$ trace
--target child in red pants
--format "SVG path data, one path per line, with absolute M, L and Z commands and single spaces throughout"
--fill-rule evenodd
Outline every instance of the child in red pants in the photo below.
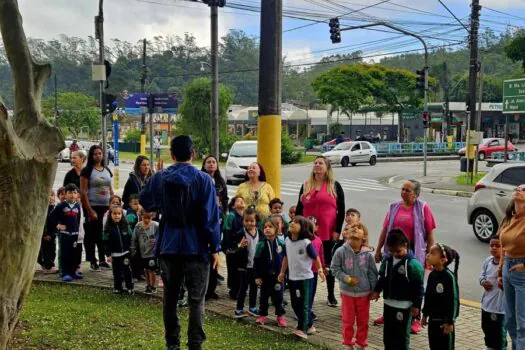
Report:
M 342 300 L 342 324 L 343 346 L 349 349 L 353 349 L 356 344 L 358 350 L 366 348 L 368 344 L 368 328 L 370 304 L 369 296 L 374 289 L 378 277 L 378 273 L 374 258 L 369 249 L 364 243 L 365 227 L 360 223 L 354 223 L 346 226 L 343 232 L 344 244 L 336 250 L 331 263 L 331 270 L 336 279 L 339 280 Z M 357 332 L 354 332 L 354 324 L 357 324 Z

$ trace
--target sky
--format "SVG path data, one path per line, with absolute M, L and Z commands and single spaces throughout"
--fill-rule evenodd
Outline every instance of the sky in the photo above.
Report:
M 401 51 L 421 49 L 421 45 L 417 40 L 395 33 L 362 29 L 343 32 L 341 44 L 331 44 L 327 19 L 338 15 L 341 19 L 341 27 L 385 20 L 414 32 L 425 33 L 428 47 L 444 45 L 452 49 L 466 41 L 467 32 L 437 0 L 283 0 L 284 14 L 298 16 L 308 19 L 304 20 L 285 17 L 283 21 L 283 54 L 289 64 L 301 64 L 314 62 L 324 56 L 337 53 L 348 53 L 360 49 L 369 60 L 377 60 L 386 55 Z M 117 38 L 134 43 L 143 38 L 169 34 L 182 36 L 186 32 L 192 33 L 200 45 L 209 47 L 209 8 L 200 1 L 184 0 L 104 0 L 105 21 L 104 26 L 106 39 Z M 61 34 L 85 38 L 94 33 L 94 17 L 98 11 L 98 0 L 18 0 L 27 36 L 44 39 L 55 39 Z M 510 24 L 512 28 L 525 27 L 525 0 L 481 0 L 481 30 L 491 28 L 498 35 Z M 227 6 L 219 10 L 219 31 L 222 36 L 232 29 L 239 29 L 255 37 L 260 35 L 260 16 L 257 10 L 262 0 L 226 0 Z M 467 23 L 470 10 L 470 0 L 441 0 L 456 17 Z M 240 10 L 239 6 L 243 8 L 248 7 L 256 11 Z M 390 30 L 377 26 L 379 30 Z

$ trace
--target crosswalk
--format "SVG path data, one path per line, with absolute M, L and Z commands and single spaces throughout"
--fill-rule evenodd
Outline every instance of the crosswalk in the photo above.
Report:
M 390 188 L 383 185 L 377 180 L 362 178 L 358 178 L 356 179 L 344 179 L 338 180 L 342 187 L 345 192 L 350 191 L 356 192 L 375 191 L 384 191 Z M 281 184 L 281 196 L 290 196 L 295 197 L 299 195 L 300 189 L 303 184 L 302 182 L 286 181 Z M 230 197 L 234 196 L 237 190 L 238 186 L 228 185 L 228 194 Z

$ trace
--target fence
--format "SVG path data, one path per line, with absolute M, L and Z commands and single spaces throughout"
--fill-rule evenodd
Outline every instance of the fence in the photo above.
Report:
M 507 154 L 508 160 L 519 161 L 525 161 L 525 152 L 508 152 Z M 504 158 L 504 152 L 493 152 L 492 155 L 492 159 L 503 160 Z
M 424 143 L 380 143 L 374 145 L 376 149 L 379 154 L 386 154 L 423 153 Z M 427 153 L 457 153 L 461 148 L 465 147 L 465 142 L 454 142 L 450 143 L 442 142 L 427 142 Z

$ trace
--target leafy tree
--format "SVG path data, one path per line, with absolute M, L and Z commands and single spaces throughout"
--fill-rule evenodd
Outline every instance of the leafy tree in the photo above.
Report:
M 57 98 L 59 115 L 55 117 L 54 97 L 49 97 L 43 101 L 42 110 L 47 119 L 55 123 L 57 126 L 71 134 L 75 138 L 77 138 L 82 129 L 87 127 L 89 133 L 94 134 L 100 130 L 100 111 L 97 105 L 97 101 L 92 97 L 81 93 L 71 92 L 64 92 L 58 94 Z
M 341 124 L 337 122 L 335 123 L 330 124 L 329 129 L 331 135 L 339 135 L 343 130 L 344 132 L 344 126 Z
M 297 151 L 290 136 L 286 132 L 282 131 L 281 134 L 281 164 L 294 164 L 299 161 L 301 157 L 301 153 Z
M 517 62 L 521 61 L 523 70 L 525 71 L 525 30 L 521 31 L 521 36 L 516 37 L 509 45 L 505 47 L 505 53 L 513 62 Z

